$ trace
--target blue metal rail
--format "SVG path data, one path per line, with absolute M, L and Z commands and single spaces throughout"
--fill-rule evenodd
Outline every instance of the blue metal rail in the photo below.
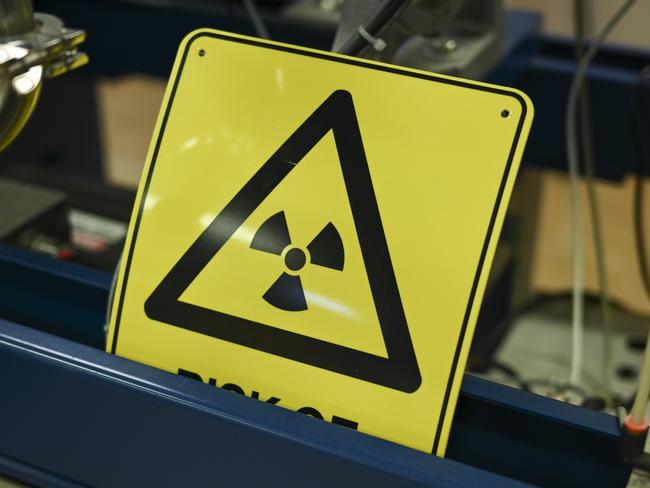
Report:
M 23 325 L 0 320 L 0 471 L 41 486 L 66 486 L 71 482 L 95 486 L 198 486 L 220 482 L 227 485 L 260 483 L 296 486 L 344 485 L 461 487 L 466 486 L 522 486 L 513 480 L 549 487 L 578 486 L 609 487 L 624 486 L 630 470 L 619 461 L 617 448 L 618 428 L 615 418 L 468 376 L 464 381 L 445 460 L 385 441 L 105 353 L 102 330 L 110 276 L 0 244 L 0 315 Z M 37 328 L 56 332 L 61 337 L 41 332 Z
M 3 391 L 10 391 L 0 409 L 0 451 L 12 464 L 0 458 L 0 464 L 12 474 L 32 481 L 33 469 L 16 467 L 16 460 L 25 460 L 32 466 L 38 466 L 40 474 L 55 473 L 67 482 L 98 487 L 103 486 L 253 486 L 260 485 L 319 486 L 456 487 L 460 486 L 521 487 L 525 484 L 410 449 L 188 379 L 97 351 L 91 348 L 0 320 L 0 370 L 11 373 L 3 380 Z

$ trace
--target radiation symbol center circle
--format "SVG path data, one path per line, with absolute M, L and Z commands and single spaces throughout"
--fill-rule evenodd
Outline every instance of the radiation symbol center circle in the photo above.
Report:
M 307 262 L 307 257 L 304 251 L 298 248 L 293 247 L 289 249 L 284 256 L 285 264 L 288 269 L 292 271 L 298 271 L 304 267 Z

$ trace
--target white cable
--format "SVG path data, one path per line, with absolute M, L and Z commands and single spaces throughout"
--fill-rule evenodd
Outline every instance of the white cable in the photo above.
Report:
M 639 262 L 646 290 L 650 297 L 650 290 L 646 257 L 644 251 L 645 247 L 641 206 L 643 202 L 642 174 L 644 161 L 647 156 L 641 137 L 643 129 L 641 107 L 636 107 L 637 112 L 636 117 L 636 138 L 638 138 L 637 157 L 637 173 L 635 193 L 635 231 L 639 256 Z M 645 348 L 643 364 L 639 377 L 639 384 L 630 415 L 630 420 L 633 425 L 639 426 L 644 424 L 650 390 L 650 328 L 649 330 Z M 640 105 L 643 101 L 642 90 L 650 79 L 650 65 L 641 72 L 636 103 Z
M 611 405 L 611 396 L 610 379 L 612 364 L 612 332 L 611 309 L 609 301 L 609 291 L 606 259 L 605 244 L 602 231 L 601 218 L 595 182 L 596 176 L 593 148 L 593 137 L 590 123 L 591 117 L 586 78 L 579 87 L 579 98 L 578 102 L 580 111 L 578 115 L 580 122 L 582 146 L 587 187 L 588 205 L 591 213 L 592 229 L 600 294 L 600 304 L 603 332 L 603 346 L 602 350 L 603 358 L 601 369 L 601 383 L 602 393 L 607 405 Z M 577 59 L 581 53 L 583 44 L 584 16 L 585 0 L 574 0 L 574 21 Z
M 609 20 L 581 58 L 572 81 L 567 104 L 566 117 L 567 160 L 571 184 L 572 232 L 573 276 L 572 329 L 572 349 L 570 383 L 575 385 L 580 382 L 583 359 L 584 310 L 583 281 L 583 271 L 584 259 L 582 245 L 582 215 L 579 194 L 579 176 L 576 125 L 576 110 L 579 91 L 590 63 L 603 42 L 636 0 L 626 0 Z
M 635 425 L 639 425 L 644 422 L 650 390 L 650 329 L 646 340 L 646 344 L 641 372 L 639 376 L 639 384 L 630 415 L 632 423 Z
M 607 403 L 611 404 L 611 390 L 609 377 L 612 369 L 612 328 L 611 309 L 609 295 L 609 283 L 606 262 L 605 244 L 601 224 L 601 215 L 598 203 L 594 179 L 593 168 L 587 171 L 587 187 L 589 203 L 591 210 L 596 260 L 600 292 L 600 307 L 603 329 L 603 358 L 601 371 L 603 395 Z

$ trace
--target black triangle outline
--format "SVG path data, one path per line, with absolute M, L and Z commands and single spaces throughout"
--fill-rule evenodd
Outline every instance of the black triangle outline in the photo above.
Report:
M 252 177 L 208 226 L 177 262 L 145 302 L 145 313 L 151 319 L 275 355 L 408 393 L 416 391 L 421 384 L 421 377 L 400 296 L 374 192 L 351 94 L 343 90 L 337 90 L 330 95 L 296 130 Z M 178 300 L 182 294 L 213 257 L 262 202 L 300 162 L 304 156 L 331 130 L 332 130 L 371 290 L 388 357 L 379 356 L 195 305 Z

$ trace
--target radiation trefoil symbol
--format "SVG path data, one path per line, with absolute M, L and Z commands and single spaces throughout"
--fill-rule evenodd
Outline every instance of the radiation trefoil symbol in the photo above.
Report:
M 270 304 L 285 311 L 303 311 L 308 309 L 308 305 L 299 273 L 306 265 L 311 264 L 338 271 L 342 271 L 344 267 L 344 250 L 341 238 L 335 226 L 330 222 L 321 231 L 304 249 L 292 244 L 284 212 L 281 211 L 268 218 L 260 227 L 252 239 L 250 247 L 257 250 L 278 255 L 284 260 L 286 270 L 270 287 L 262 297 Z
M 422 381 L 387 244 L 351 94 L 343 90 L 336 90 L 309 115 L 232 198 L 177 261 L 145 301 L 144 311 L 150 319 L 235 344 L 390 388 L 410 393 L 418 389 Z M 339 158 L 331 163 L 338 166 L 343 178 L 378 322 L 386 350 L 386 355 L 377 355 L 311 336 L 307 327 L 301 332 L 288 330 L 272 318 L 259 321 L 233 315 L 205 304 L 193 304 L 180 299 L 185 291 L 228 241 L 262 203 L 304 159 L 311 149 L 331 130 Z M 303 249 L 291 241 L 283 210 L 268 218 L 256 232 L 250 245 L 253 250 L 272 253 L 284 260 L 285 270 L 269 287 L 262 297 L 273 306 L 288 311 L 305 311 L 310 307 L 299 276 L 305 266 L 321 266 L 335 272 L 343 271 L 344 264 L 344 250 L 340 234 L 332 222 L 326 223 L 320 232 Z M 346 246 L 357 245 L 352 241 L 347 241 Z

